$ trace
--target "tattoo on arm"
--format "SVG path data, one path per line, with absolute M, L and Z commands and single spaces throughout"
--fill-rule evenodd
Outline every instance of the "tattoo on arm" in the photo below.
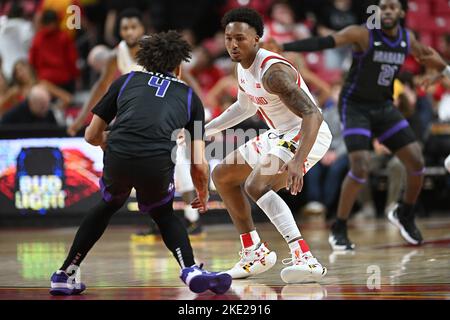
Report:
M 295 114 L 301 117 L 310 115 L 319 111 L 316 105 L 309 97 L 304 90 L 303 90 L 297 86 L 294 71 L 288 66 L 276 64 L 269 68 L 263 77 L 263 84 L 265 89 L 270 93 L 278 95 L 284 104 Z

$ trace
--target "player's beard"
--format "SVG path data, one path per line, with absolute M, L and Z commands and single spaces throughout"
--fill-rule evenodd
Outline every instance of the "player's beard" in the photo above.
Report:
M 392 23 L 386 24 L 382 22 L 384 21 L 381 21 L 381 26 L 383 30 L 391 30 L 398 26 L 399 24 L 400 19 L 398 19 L 394 20 Z

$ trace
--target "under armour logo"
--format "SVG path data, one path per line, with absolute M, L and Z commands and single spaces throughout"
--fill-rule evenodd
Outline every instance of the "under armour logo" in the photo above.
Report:
M 243 84 L 245 84 L 245 80 L 244 79 L 240 79 L 240 83 Z
M 401 43 L 401 47 L 406 47 L 407 45 L 405 41 L 402 41 Z
M 260 83 L 256 83 L 255 86 L 257 88 L 261 88 L 261 84 Z
M 374 46 L 378 46 L 382 45 L 382 42 L 378 41 L 375 41 L 374 44 Z

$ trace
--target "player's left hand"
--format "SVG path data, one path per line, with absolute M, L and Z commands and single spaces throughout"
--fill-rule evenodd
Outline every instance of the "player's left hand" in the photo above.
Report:
M 303 171 L 302 169 L 303 163 L 295 159 L 292 159 L 286 163 L 282 166 L 278 173 L 280 174 L 287 171 L 288 175 L 287 178 L 286 189 L 293 195 L 297 195 L 297 193 L 301 192 L 303 185 Z

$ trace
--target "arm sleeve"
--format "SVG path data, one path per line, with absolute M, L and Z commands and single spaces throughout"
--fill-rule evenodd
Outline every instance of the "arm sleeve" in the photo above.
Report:
M 221 131 L 234 126 L 246 119 L 252 116 L 256 113 L 258 109 L 249 99 L 243 91 L 239 90 L 238 95 L 238 100 L 234 103 L 225 111 L 221 115 L 214 119 L 206 125 L 206 135 L 207 137 L 215 134 L 221 132 Z
M 92 110 L 92 113 L 95 114 L 104 120 L 108 124 L 114 119 L 117 113 L 117 101 L 128 74 L 122 76 L 118 79 L 112 83 L 107 92 Z
M 326 37 L 315 37 L 303 40 L 296 41 L 283 44 L 283 50 L 286 51 L 304 52 L 319 51 L 326 49 L 335 48 L 335 41 L 333 36 L 330 35 Z
M 188 103 L 188 112 L 190 112 L 189 121 L 185 127 L 186 130 L 190 133 L 191 141 L 196 140 L 204 140 L 205 126 L 205 114 L 203 105 L 200 99 L 191 88 L 189 88 L 187 105 Z

